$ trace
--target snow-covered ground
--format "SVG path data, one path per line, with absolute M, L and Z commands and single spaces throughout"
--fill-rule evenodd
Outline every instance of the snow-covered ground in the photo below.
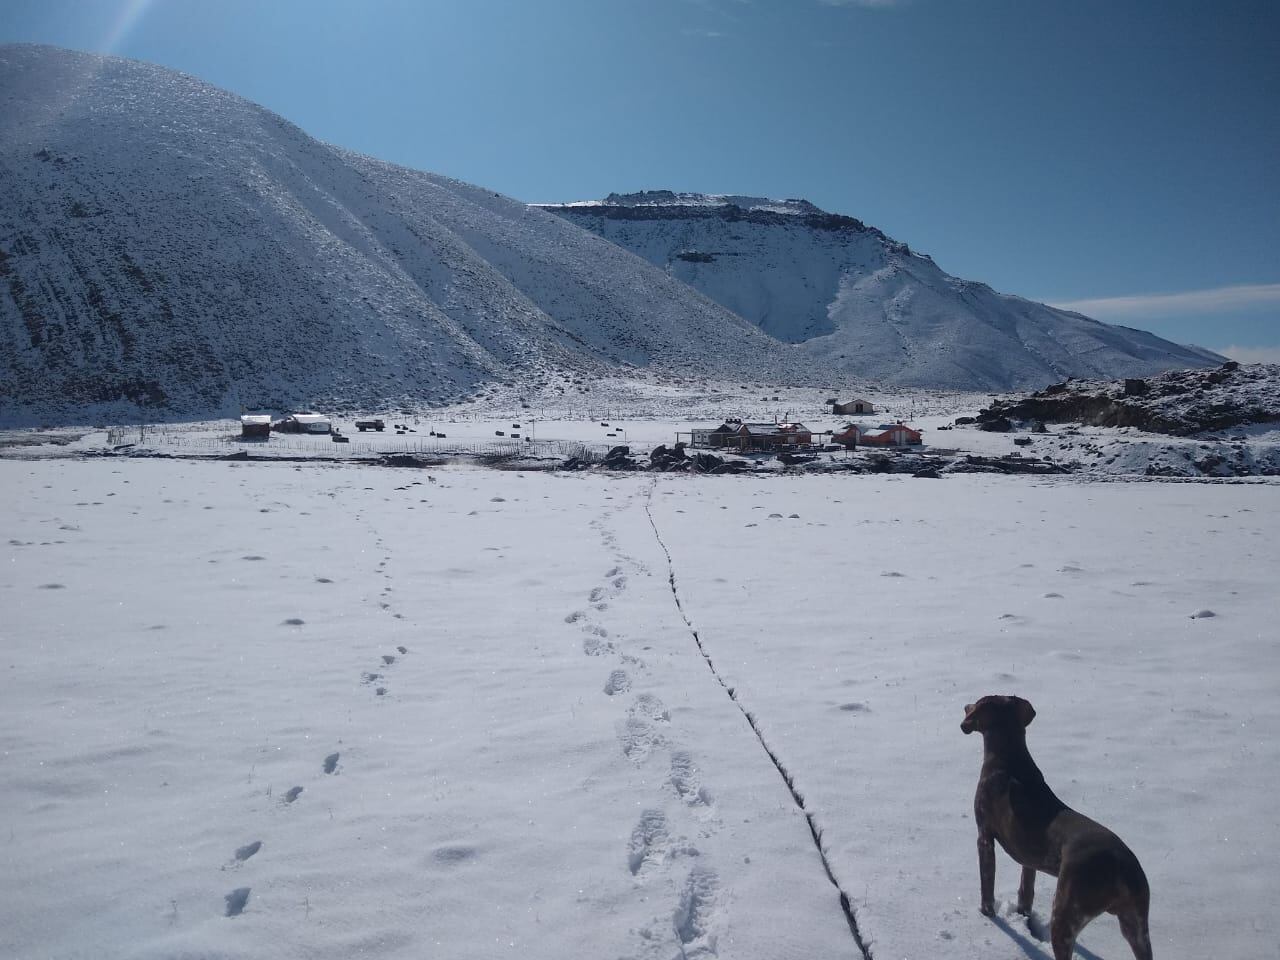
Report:
M 75 457 L 111 451 L 123 456 L 145 452 L 184 457 L 216 457 L 239 453 L 257 458 L 369 460 L 389 453 L 444 457 L 518 456 L 550 466 L 588 449 L 599 455 L 617 445 L 628 445 L 641 459 L 659 444 L 671 445 L 697 428 L 715 427 L 731 416 L 755 421 L 800 420 L 816 433 L 838 430 L 853 420 L 870 427 L 904 420 L 924 430 L 925 452 L 940 455 L 999 457 L 1011 454 L 1048 460 L 1095 479 L 1155 475 L 1171 477 L 1231 477 L 1241 473 L 1280 475 L 1280 431 L 1275 424 L 1261 424 L 1201 437 L 1168 436 L 1125 427 L 1097 427 L 1050 424 L 1048 433 L 990 433 L 973 426 L 951 428 L 957 417 L 972 416 L 992 400 L 987 394 L 881 389 L 846 390 L 613 378 L 594 381 L 589 391 L 570 398 L 553 389 L 496 388 L 478 400 L 441 408 L 370 411 L 334 416 L 334 424 L 350 442 L 338 445 L 325 436 L 274 434 L 268 443 L 241 440 L 237 420 L 0 431 L 0 458 Z M 825 401 L 832 396 L 862 396 L 876 403 L 878 414 L 852 417 L 832 416 Z M 385 432 L 358 432 L 355 421 L 376 414 L 386 421 Z M 780 470 L 780 463 L 763 461 L 759 467 Z M 826 456 L 838 462 L 847 458 L 843 452 Z
M 1018 692 L 1037 706 L 1029 746 L 1062 799 L 1115 829 L 1140 856 L 1153 887 L 1152 930 L 1157 957 L 1242 958 L 1276 953 L 1267 916 L 1280 875 L 1280 819 L 1273 801 L 1280 750 L 1275 584 L 1280 565 L 1280 490 L 1274 484 L 1102 484 L 995 477 L 715 477 L 399 470 L 352 464 L 42 459 L 0 461 L 5 511 L 0 668 L 0 808 L 6 812 L 0 955 L 19 957 L 861 957 L 839 899 L 845 894 L 874 958 L 1047 958 L 1037 927 L 1008 916 L 1018 871 L 999 855 L 1000 921 L 980 917 L 971 801 L 981 744 L 959 732 L 963 704 L 987 692 Z M 1111 917 L 1085 929 L 1081 957 L 1128 957 Z M 1053 880 L 1040 878 L 1036 913 L 1046 916 Z

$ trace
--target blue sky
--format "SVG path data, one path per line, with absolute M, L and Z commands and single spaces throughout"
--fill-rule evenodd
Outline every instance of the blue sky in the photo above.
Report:
M 1004 290 L 1253 359 L 1280 359 L 1280 4 L 1272 0 L 501 0 L 4 0 L 0 41 L 33 41 L 129 56 L 178 68 L 261 103 L 322 139 L 399 163 L 459 177 L 532 202 L 593 198 L 609 192 L 661 188 L 806 198 L 827 209 L 859 217 L 934 257 L 945 270 Z

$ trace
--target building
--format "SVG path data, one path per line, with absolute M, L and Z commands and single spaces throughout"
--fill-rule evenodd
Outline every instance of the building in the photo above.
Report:
M 812 441 L 812 433 L 803 423 L 750 423 L 744 422 L 739 425 L 737 430 L 727 439 L 726 446 L 741 451 L 772 451 L 810 445 Z
M 901 423 L 894 424 L 882 424 L 874 430 L 868 430 L 862 433 L 859 442 L 865 445 L 890 447 L 922 445 L 923 441 L 921 432 Z
M 876 428 L 869 428 L 852 423 L 832 435 L 832 441 L 852 449 L 860 445 L 870 446 L 891 447 L 921 445 L 923 441 L 921 432 L 904 424 L 882 424 Z
M 316 413 L 306 412 L 291 415 L 273 425 L 273 429 L 280 432 L 318 434 L 327 435 L 332 432 L 332 421 L 327 417 Z
M 690 436 L 689 446 L 696 448 L 722 448 L 728 445 L 736 434 L 743 421 L 736 419 L 728 419 L 715 428 L 705 429 L 695 429 L 691 431 Z M 677 438 L 678 442 L 682 435 L 678 433 Z
M 870 401 L 863 399 L 856 399 L 846 402 L 832 401 L 832 414 L 839 415 L 872 414 L 877 412 L 876 408 Z
M 242 429 L 241 437 L 248 439 L 269 439 L 272 427 L 271 416 L 247 414 L 240 417 Z

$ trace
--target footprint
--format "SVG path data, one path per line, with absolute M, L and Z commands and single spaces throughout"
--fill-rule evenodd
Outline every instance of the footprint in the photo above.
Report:
M 386 695 L 387 689 L 380 686 L 375 689 L 375 695 L 381 697 Z
M 263 845 L 261 841 L 254 841 L 242 847 L 237 848 L 234 855 L 236 861 L 241 862 L 246 861 L 260 851 Z
M 402 655 L 408 654 L 408 647 L 401 645 L 396 648 L 398 652 Z
M 573 623 L 582 620 L 586 615 L 584 611 L 578 610 L 570 613 L 571 614 L 566 615 L 564 619 L 566 623 Z
M 365 684 L 372 683 L 383 678 L 381 674 L 369 672 L 363 672 L 361 676 L 361 682 Z
M 628 711 L 631 716 L 652 721 L 666 722 L 670 720 L 669 713 L 660 699 L 651 694 L 639 694 Z
M 605 596 L 605 591 L 603 587 L 594 587 L 590 592 L 588 596 L 588 601 L 594 604 L 603 600 Z
M 640 819 L 631 834 L 628 851 L 628 865 L 632 875 L 638 875 L 646 863 L 660 862 L 669 839 L 665 816 L 661 811 L 649 809 L 642 811 Z
M 606 695 L 612 696 L 616 694 L 628 691 L 631 687 L 631 680 L 625 670 L 618 669 L 611 672 L 604 686 L 604 691 Z
M 692 868 L 683 888 L 679 904 L 674 913 L 673 919 L 675 932 L 683 947 L 682 957 L 717 956 L 717 944 L 715 935 L 710 931 L 719 887 L 719 877 L 714 871 L 699 863 Z
M 394 655 L 382 655 L 381 659 L 385 665 L 390 666 L 395 662 L 396 658 Z
M 225 917 L 232 917 L 239 916 L 246 906 L 250 893 L 250 887 L 244 887 L 236 889 L 225 895 L 226 906 L 225 913 Z
M 615 648 L 613 644 L 594 634 L 590 634 L 584 638 L 582 645 L 584 654 L 591 656 L 601 656 L 613 653 Z
M 658 698 L 648 694 L 640 694 L 628 710 L 628 717 L 617 724 L 617 734 L 625 755 L 636 763 L 642 763 L 655 747 L 665 744 L 665 738 L 657 724 L 669 722 L 669 714 Z
M 612 582 L 613 587 L 618 591 L 621 591 L 625 589 L 627 584 L 627 577 L 624 575 L 614 578 Z
M 294 786 L 287 791 L 283 797 L 283 802 L 287 804 L 293 803 L 303 791 L 305 789 L 300 786 Z
M 602 626 L 593 624 L 585 627 L 584 628 L 587 632 L 602 639 L 608 638 L 609 634 L 608 630 Z
M 325 757 L 323 764 L 323 769 L 326 774 L 334 774 L 337 766 L 340 754 L 339 752 L 335 752 Z
M 637 764 L 642 763 L 656 746 L 660 746 L 664 741 L 662 735 L 652 723 L 642 718 L 632 716 L 617 724 L 617 735 L 626 756 Z
M 711 801 L 710 795 L 701 784 L 699 772 L 689 751 L 679 750 L 672 753 L 671 764 L 670 781 L 681 799 L 690 806 L 709 806 Z

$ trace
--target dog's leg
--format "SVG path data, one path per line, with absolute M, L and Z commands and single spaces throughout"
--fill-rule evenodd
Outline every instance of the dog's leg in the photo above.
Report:
M 1083 916 L 1076 905 L 1069 880 L 1060 876 L 1053 903 L 1050 925 L 1051 942 L 1055 960 L 1071 960 L 1076 939 L 1079 933 L 1092 917 Z
M 1033 867 L 1023 866 L 1021 880 L 1018 893 L 1017 912 L 1023 915 L 1030 915 L 1034 898 L 1034 887 L 1036 876 L 1036 871 Z
M 995 914 L 994 897 L 995 862 L 994 836 L 980 833 L 977 840 L 980 880 L 980 910 L 984 915 L 991 916 Z
M 1121 912 L 1118 916 L 1121 931 L 1132 950 L 1136 960 L 1153 960 L 1147 918 L 1136 908 Z

